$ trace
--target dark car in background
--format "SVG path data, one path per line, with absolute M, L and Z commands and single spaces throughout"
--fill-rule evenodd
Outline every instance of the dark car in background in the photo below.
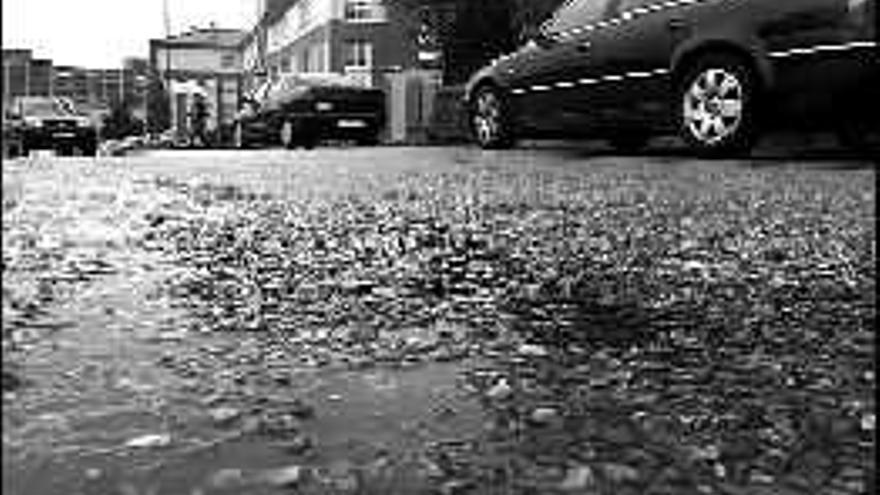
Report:
M 19 140 L 21 153 L 26 156 L 33 149 L 51 149 L 62 155 L 72 155 L 76 149 L 84 156 L 95 156 L 98 148 L 98 131 L 92 120 L 78 111 L 72 101 L 66 98 L 48 97 L 20 97 L 15 100 L 9 112 L 11 124 L 16 130 L 17 139 Z
M 875 0 L 569 0 L 553 13 L 526 46 L 478 71 L 468 83 L 465 97 L 475 141 L 484 148 L 510 147 L 518 137 L 600 137 L 622 149 L 639 149 L 653 135 L 675 132 L 700 154 L 714 154 L 749 150 L 763 130 L 780 127 L 835 130 L 847 143 L 861 145 L 878 123 L 877 103 L 880 90 Z
M 284 74 L 276 81 L 265 84 L 243 100 L 243 107 L 236 117 L 234 125 L 234 145 L 240 148 L 262 145 L 279 144 L 289 149 L 299 146 L 311 148 L 323 140 L 351 140 L 364 145 L 378 144 L 385 121 L 385 95 L 380 89 L 362 87 L 354 84 L 346 77 L 334 74 Z

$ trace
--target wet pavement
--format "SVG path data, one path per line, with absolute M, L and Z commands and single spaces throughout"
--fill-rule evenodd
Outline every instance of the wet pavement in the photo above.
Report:
M 556 148 L 487 153 L 465 148 L 325 148 L 312 151 L 174 151 L 93 159 L 47 157 L 3 163 L 3 490 L 22 494 L 407 493 L 770 494 L 857 494 L 874 492 L 874 167 L 858 160 L 775 158 L 706 162 L 670 155 L 615 157 Z

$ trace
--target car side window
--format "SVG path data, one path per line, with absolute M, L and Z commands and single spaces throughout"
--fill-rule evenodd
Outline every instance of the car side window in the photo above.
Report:
M 546 22 L 542 26 L 541 31 L 547 35 L 552 36 L 563 34 L 573 29 L 578 28 L 598 22 L 605 18 L 609 13 L 610 7 L 619 0 L 570 0 L 557 10 L 555 14 Z

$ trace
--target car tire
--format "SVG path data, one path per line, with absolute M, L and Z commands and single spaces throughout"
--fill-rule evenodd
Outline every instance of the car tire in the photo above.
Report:
M 840 144 L 852 151 L 859 153 L 876 152 L 880 147 L 880 141 L 877 134 L 874 130 L 876 127 L 867 122 L 854 120 L 840 124 L 836 131 L 836 136 Z
M 362 137 L 356 140 L 357 145 L 362 146 L 377 146 L 380 142 L 379 136 L 376 134 L 372 134 L 365 137 Z
M 282 146 L 286 149 L 294 149 L 297 147 L 298 135 L 294 122 L 286 119 L 282 124 L 279 130 L 279 138 Z
M 93 157 L 97 155 L 97 150 L 98 146 L 96 141 L 89 141 L 80 144 L 79 148 L 82 155 L 85 156 Z
M 625 153 L 633 153 L 641 151 L 646 147 L 650 137 L 649 135 L 640 133 L 621 133 L 612 137 L 608 138 L 608 141 L 615 150 Z
M 506 97 L 500 89 L 491 85 L 485 85 L 476 91 L 470 111 L 470 123 L 473 136 L 477 144 L 484 149 L 503 149 L 513 147 L 514 140 L 509 117 L 509 110 Z
M 751 150 L 757 138 L 757 116 L 758 80 L 754 72 L 741 58 L 725 54 L 711 54 L 701 58 L 687 68 L 680 79 L 677 87 L 675 104 L 680 135 L 691 149 L 704 156 L 714 156 L 745 153 Z
M 18 157 L 23 156 L 23 146 L 21 142 L 13 139 L 10 143 L 6 145 L 7 157 L 13 159 Z

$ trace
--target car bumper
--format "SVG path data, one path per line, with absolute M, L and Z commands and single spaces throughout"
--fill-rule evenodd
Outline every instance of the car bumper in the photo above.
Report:
M 290 115 L 288 119 L 294 122 L 297 128 L 324 139 L 353 139 L 374 136 L 380 131 L 384 124 L 384 119 L 379 115 L 372 113 L 303 113 Z
M 240 122 L 236 124 L 241 126 L 244 140 L 248 143 L 279 143 L 282 122 L 289 121 L 293 123 L 296 133 L 307 134 L 310 139 L 327 139 L 354 140 L 375 139 L 384 127 L 385 121 L 382 115 L 374 113 L 294 113 L 278 119 Z
M 83 128 L 61 130 L 40 128 L 31 128 L 23 131 L 23 139 L 29 149 L 52 148 L 63 146 L 82 144 L 94 144 L 97 140 L 97 132 L 93 129 L 81 129 Z

